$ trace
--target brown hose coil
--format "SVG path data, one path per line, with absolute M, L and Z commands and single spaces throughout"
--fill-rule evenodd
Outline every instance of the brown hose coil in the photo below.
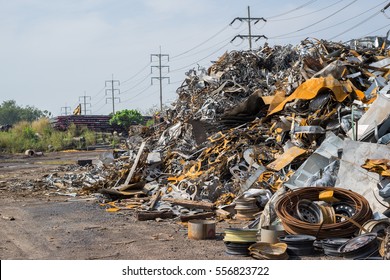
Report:
M 290 191 L 283 195 L 275 204 L 275 210 L 283 225 L 286 232 L 290 234 L 302 234 L 315 236 L 319 239 L 338 237 L 351 237 L 358 229 L 353 223 L 346 219 L 343 220 L 337 223 L 324 223 L 318 224 L 308 223 L 300 220 L 294 216 L 294 210 L 298 202 L 302 199 L 307 199 L 313 201 L 318 201 L 320 192 L 327 190 L 334 190 L 334 197 L 354 207 L 356 212 L 351 218 L 352 220 L 361 225 L 372 218 L 372 211 L 368 202 L 364 197 L 357 193 L 341 188 L 317 187 L 306 187 L 291 191 Z

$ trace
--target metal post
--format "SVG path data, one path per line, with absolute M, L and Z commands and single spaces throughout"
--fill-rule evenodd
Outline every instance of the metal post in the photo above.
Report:
M 158 77 L 151 77 L 151 82 L 153 85 L 153 79 L 157 79 L 159 80 L 160 94 L 160 112 L 162 112 L 163 108 L 163 104 L 162 91 L 163 89 L 162 84 L 162 80 L 164 79 L 168 79 L 168 83 L 170 83 L 170 78 L 162 75 L 162 69 L 166 67 L 169 73 L 169 66 L 163 65 L 162 64 L 162 58 L 164 57 L 168 58 L 167 59 L 169 63 L 169 55 L 167 54 L 162 54 L 161 51 L 161 45 L 159 54 L 151 54 L 151 62 L 153 62 L 153 57 L 158 57 L 158 65 L 155 65 L 151 66 L 151 73 L 153 73 L 153 68 L 158 68 L 159 72 L 159 73 Z
M 249 41 L 249 50 L 252 50 L 252 43 L 251 39 L 252 41 L 251 30 L 251 23 L 250 10 L 250 6 L 248 6 L 248 21 L 247 19 L 248 25 L 248 29 L 249 33 L 248 31 L 249 35 L 248 33 L 249 37 L 248 39 Z
M 111 91 L 111 97 L 107 97 L 106 100 L 106 104 L 107 102 L 107 100 L 111 99 L 112 101 L 113 116 L 115 113 L 115 107 L 114 102 L 115 104 L 115 99 L 118 99 L 120 103 L 120 98 L 116 97 L 115 96 L 115 92 L 119 92 L 117 93 L 120 94 L 120 90 L 119 89 L 115 89 L 114 86 L 115 82 L 119 87 L 120 83 L 119 80 L 114 80 L 114 77 L 112 73 L 112 80 L 105 81 L 105 86 L 107 86 L 107 83 L 111 83 L 111 89 L 106 89 L 106 96 L 108 92 Z
M 113 110 L 113 115 L 115 115 L 115 109 L 114 102 L 115 104 L 114 99 L 114 78 L 112 73 L 112 83 L 111 81 L 112 89 L 111 88 L 112 96 L 112 102 L 113 100 L 112 104 Z
M 250 6 L 248 6 L 247 9 L 248 13 L 248 17 L 247 18 L 243 17 L 237 17 L 229 24 L 231 25 L 237 20 L 241 22 L 245 20 L 248 24 L 248 35 L 243 35 L 239 34 L 234 37 L 230 42 L 232 42 L 237 38 L 244 39 L 248 39 L 249 43 L 249 49 L 252 50 L 252 38 L 254 38 L 256 43 L 260 38 L 269 39 L 264 35 L 252 35 L 251 27 L 252 21 L 256 24 L 260 21 L 262 21 L 266 22 L 267 20 L 262 17 L 260 18 L 256 17 L 252 18 L 250 12 Z
M 161 58 L 161 48 L 160 46 L 159 62 L 159 76 L 160 92 L 160 112 L 162 112 L 162 75 Z

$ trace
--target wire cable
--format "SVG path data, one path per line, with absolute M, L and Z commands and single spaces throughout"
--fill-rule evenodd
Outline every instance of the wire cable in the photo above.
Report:
M 159 91 L 158 89 L 157 91 L 155 91 L 149 94 L 144 96 L 140 96 L 138 95 L 138 97 L 143 97 L 140 99 L 141 98 L 136 98 L 137 96 L 133 96 L 135 97 L 131 100 L 133 101 L 138 100 L 144 100 L 142 99 L 150 97 L 152 96 L 160 92 Z
M 146 65 L 140 70 L 135 74 L 129 78 L 122 82 L 122 84 L 123 84 L 133 79 L 139 75 L 141 73 L 147 68 L 149 67 L 151 63 L 150 62 Z
M 197 48 L 201 46 L 209 41 L 214 38 L 229 27 L 231 25 L 227 25 L 207 39 L 203 41 L 197 45 L 196 45 L 188 50 L 171 57 L 171 60 L 175 60 L 174 59 L 188 53 Z
M 132 100 L 136 97 L 142 94 L 143 93 L 153 85 L 150 85 L 148 86 L 135 95 L 125 100 L 120 102 L 120 103 L 124 103 Z
M 130 88 L 121 92 L 121 94 L 125 94 L 125 93 L 130 91 L 137 87 L 143 82 L 151 76 L 151 74 L 149 74 L 133 86 Z
M 101 111 L 101 108 L 102 110 L 104 106 L 108 104 L 106 103 L 104 103 L 100 108 L 94 111 L 94 115 L 95 114 L 100 111 Z
M 204 51 L 212 49 L 222 44 L 223 42 L 224 44 L 227 40 L 231 39 L 232 36 L 230 36 L 228 37 L 214 45 L 204 49 L 198 51 L 188 56 L 185 56 L 178 59 L 177 60 L 193 57 L 194 55 L 204 52 Z M 243 29 L 239 32 L 245 31 L 244 30 L 247 28 Z
M 93 98 L 99 95 L 105 88 L 105 86 L 95 94 L 92 98 Z
M 344 0 L 338 0 L 338 1 L 330 5 L 319 9 L 308 13 L 297 16 L 292 17 L 288 18 L 277 19 L 273 20 L 267 20 L 270 21 L 285 21 L 300 18 L 325 10 L 333 6 L 334 6 L 343 1 Z
M 104 95 L 100 100 L 95 103 L 95 105 L 99 104 L 100 102 L 106 98 L 106 95 Z
M 329 15 L 325 17 L 320 20 L 313 23 L 305 27 L 299 29 L 295 31 L 283 34 L 277 36 L 269 37 L 269 39 L 274 39 L 282 37 L 288 35 L 296 33 L 302 31 L 326 20 L 340 12 L 358 1 L 359 0 L 354 0 L 352 1 L 340 9 Z
M 179 80 L 177 81 L 171 82 L 170 85 L 173 85 L 178 84 L 183 82 L 183 80 Z
M 268 17 L 267 20 L 268 20 L 282 16 L 286 15 L 287 14 L 291 13 L 295 11 L 303 8 L 317 1 L 318 0 L 313 0 L 306 2 L 300 6 L 297 7 L 291 10 L 284 12 L 280 14 Z
M 365 23 L 371 19 L 375 17 L 382 12 L 380 11 L 379 11 L 375 13 L 363 20 L 353 26 L 342 32 L 328 39 L 331 40 L 332 40 L 340 36 L 345 34 L 359 26 Z
M 379 28 L 364 35 L 362 36 L 365 37 L 372 34 L 377 32 L 378 31 L 383 29 L 389 26 L 390 26 L 390 22 L 389 24 L 387 24 Z
M 364 14 L 365 14 L 377 8 L 378 7 L 383 5 L 383 4 L 388 1 L 386 0 L 375 6 L 363 12 L 346 19 L 342 21 L 327 27 L 317 30 L 301 34 L 292 36 L 286 36 L 278 38 L 273 38 L 276 39 L 285 39 L 296 38 L 301 37 L 306 35 L 310 35 L 314 33 L 318 33 L 332 28 L 340 25 L 357 18 Z
M 212 53 L 203 58 L 196 61 L 190 64 L 177 69 L 175 69 L 169 72 L 172 73 L 177 72 L 188 68 L 188 67 L 192 66 L 197 63 L 198 63 L 203 60 L 213 55 L 224 48 L 225 47 L 231 43 L 229 42 L 228 42 L 220 48 L 215 51 Z
M 188 67 L 192 66 L 192 65 L 201 61 L 209 57 L 214 54 L 220 50 L 224 47 L 228 45 L 231 42 L 228 42 L 220 48 L 205 57 L 190 64 L 177 69 L 172 70 L 168 73 L 173 73 L 187 68 Z M 237 33 L 239 33 L 245 30 L 247 28 L 244 28 Z M 221 43 L 222 43 L 226 40 L 224 40 L 217 44 L 218 46 Z M 209 47 L 211 48 L 215 47 L 214 45 L 213 47 Z M 229 38 L 231 37 L 233 36 L 229 36 Z M 192 54 L 191 57 L 193 56 Z

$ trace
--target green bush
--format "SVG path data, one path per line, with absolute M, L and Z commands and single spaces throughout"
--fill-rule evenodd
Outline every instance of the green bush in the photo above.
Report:
M 111 118 L 109 122 L 112 125 L 116 125 L 126 130 L 127 131 L 131 125 L 143 123 L 143 118 L 142 114 L 138 111 L 137 110 L 133 110 L 125 109 L 126 110 L 117 111 Z

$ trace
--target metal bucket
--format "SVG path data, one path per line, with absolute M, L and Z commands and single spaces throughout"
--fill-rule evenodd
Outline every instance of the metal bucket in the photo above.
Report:
M 274 226 L 266 226 L 261 228 L 260 234 L 260 238 L 261 242 L 264 242 L 272 244 L 280 242 L 278 238 L 278 237 L 282 236 L 286 234 L 282 225 L 278 225 Z
M 199 240 L 208 239 L 214 239 L 215 237 L 215 227 L 216 229 L 215 221 L 207 220 L 190 220 L 188 223 L 188 238 L 191 239 Z

